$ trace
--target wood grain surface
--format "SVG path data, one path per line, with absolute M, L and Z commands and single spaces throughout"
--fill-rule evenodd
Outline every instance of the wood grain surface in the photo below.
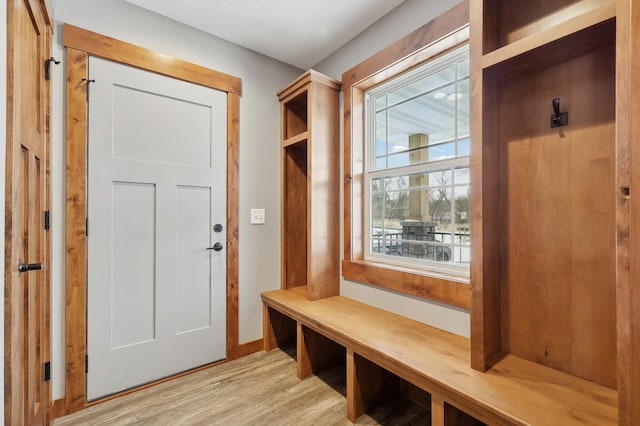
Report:
M 87 259 L 86 234 L 87 207 L 86 202 L 87 180 L 86 176 L 87 166 L 87 119 L 86 84 L 81 80 L 88 78 L 88 54 L 68 47 L 67 52 L 67 109 L 66 114 L 67 122 L 66 155 L 66 247 L 65 264 L 66 276 L 65 299 L 65 361 L 66 365 L 65 386 L 65 408 L 67 413 L 84 409 L 86 382 L 85 368 L 86 342 L 86 281 Z
M 63 32 L 63 42 L 65 46 L 86 52 L 90 55 L 129 65 L 168 76 L 241 96 L 242 92 L 242 82 L 240 78 L 217 71 L 151 50 L 64 23 Z
M 616 389 L 615 244 L 614 145 L 615 135 L 615 56 L 611 46 L 562 63 L 547 69 L 503 82 L 500 93 L 500 203 L 495 213 L 502 218 L 500 228 L 494 229 L 501 234 L 500 266 L 502 351 L 510 353 Z M 570 111 L 570 125 L 559 129 L 550 129 L 548 116 L 553 97 L 560 97 L 562 111 Z
M 640 229 L 638 225 L 640 206 L 640 198 L 635 193 L 637 185 L 632 184 L 640 181 L 640 157 L 636 148 L 640 141 L 640 127 L 637 120 L 640 115 L 640 57 L 638 53 L 640 46 L 640 34 L 637 29 L 640 24 L 640 9 L 638 0 L 617 0 L 616 85 L 616 246 L 618 357 L 618 389 L 620 405 L 619 412 L 621 425 L 634 425 L 640 418 L 640 406 L 637 402 L 640 389 L 640 253 L 637 246 L 640 239 Z
M 624 201 L 618 203 L 615 179 L 626 180 L 627 153 L 621 136 L 625 129 L 624 115 L 628 102 L 616 97 L 616 86 L 628 84 L 624 60 L 618 58 L 632 35 L 616 33 L 616 22 L 628 30 L 628 2 L 605 0 L 542 0 L 524 3 L 497 0 L 471 1 L 473 110 L 472 133 L 472 227 L 476 238 L 472 243 L 472 366 L 480 371 L 491 367 L 491 362 L 507 353 L 616 389 L 618 380 L 626 380 L 628 373 L 617 368 L 621 347 L 615 332 L 625 329 L 618 318 L 627 295 L 616 298 L 616 280 L 626 276 L 617 255 L 626 255 Z M 560 98 L 562 111 L 570 111 L 569 126 L 550 129 L 551 98 Z M 618 217 L 618 248 L 616 253 L 616 212 Z
M 75 425 L 104 425 L 117 426 L 134 424 L 139 425 L 317 425 L 350 425 L 346 418 L 346 382 L 344 364 L 326 370 L 302 380 L 296 379 L 296 364 L 290 351 L 274 350 L 268 353 L 261 352 L 92 407 L 71 415 L 54 420 L 54 426 Z M 428 425 L 428 411 L 407 399 L 397 398 L 360 418 L 357 424 L 397 426 L 411 424 Z

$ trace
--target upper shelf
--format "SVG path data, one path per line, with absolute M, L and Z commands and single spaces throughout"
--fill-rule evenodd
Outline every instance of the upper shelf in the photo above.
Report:
M 507 29 L 491 24 L 486 18 L 493 13 L 485 13 L 485 34 L 490 33 L 496 36 L 487 38 L 491 41 L 485 42 L 485 53 L 482 59 L 482 68 L 487 69 L 505 64 L 507 71 L 513 71 L 513 59 L 518 58 L 517 68 L 527 68 L 531 62 L 543 67 L 545 63 L 554 63 L 583 53 L 615 40 L 615 24 L 616 8 L 615 1 L 583 0 L 569 7 L 566 7 L 516 30 L 512 26 Z M 505 10 L 496 7 L 495 13 L 499 20 L 505 20 Z M 499 2 L 493 1 L 494 6 L 498 4 L 521 4 L 513 1 Z M 530 27 L 535 27 L 538 31 L 532 31 Z M 558 4 L 567 3 L 559 0 Z
M 286 140 L 301 134 L 307 132 L 308 128 L 308 95 L 307 91 L 303 91 L 282 104 L 283 111 L 282 116 L 283 133 L 282 138 Z

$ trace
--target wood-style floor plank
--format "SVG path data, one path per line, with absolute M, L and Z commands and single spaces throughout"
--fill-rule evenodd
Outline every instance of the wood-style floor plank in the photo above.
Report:
M 346 419 L 346 390 L 345 365 L 335 366 L 303 380 L 297 380 L 293 349 L 286 352 L 278 349 L 268 352 L 261 352 L 171 381 L 94 406 L 77 413 L 54 420 L 54 426 L 75 425 L 247 425 L 351 425 Z M 430 425 L 429 414 L 427 410 L 403 398 L 399 398 L 360 418 L 356 424 L 371 425 Z

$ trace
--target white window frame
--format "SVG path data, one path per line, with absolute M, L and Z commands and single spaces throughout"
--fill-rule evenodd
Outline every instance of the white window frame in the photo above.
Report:
M 458 157 L 407 166 L 374 170 L 376 157 L 375 148 L 376 131 L 375 124 L 375 98 L 384 93 L 388 93 L 412 83 L 460 61 L 461 57 L 469 58 L 469 45 L 466 44 L 433 60 L 421 65 L 417 69 L 396 77 L 364 92 L 365 100 L 365 128 L 364 136 L 365 140 L 364 201 L 364 239 L 365 245 L 364 260 L 396 266 L 422 270 L 428 272 L 458 276 L 465 278 L 470 277 L 470 264 L 455 264 L 423 259 L 419 259 L 375 253 L 371 251 L 372 244 L 371 225 L 371 183 L 373 179 L 381 177 L 390 177 L 430 172 L 461 167 L 470 167 L 470 156 Z M 462 137 L 456 134 L 455 138 L 441 143 L 448 143 L 470 138 L 470 134 Z M 458 124 L 458 106 L 456 102 L 455 117 L 454 121 L 457 134 Z M 456 73 L 455 85 L 459 80 Z M 450 186 L 456 185 L 454 180 Z

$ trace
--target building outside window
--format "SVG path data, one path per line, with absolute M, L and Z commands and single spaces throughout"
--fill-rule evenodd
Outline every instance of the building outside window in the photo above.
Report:
M 403 265 L 468 276 L 470 260 L 470 184 L 469 161 L 470 139 L 470 113 L 469 50 L 467 45 L 445 54 L 413 70 L 365 92 L 365 238 L 366 244 L 365 259 L 399 265 Z

